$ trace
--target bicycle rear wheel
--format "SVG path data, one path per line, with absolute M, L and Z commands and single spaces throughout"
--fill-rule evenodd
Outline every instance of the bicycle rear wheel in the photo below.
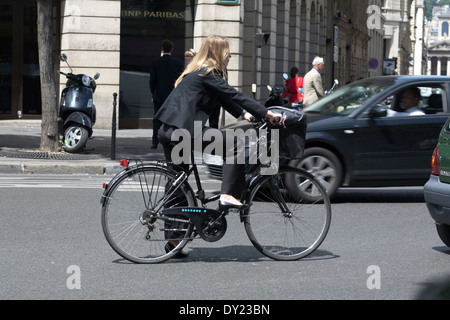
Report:
M 326 192 L 322 185 L 310 174 L 303 170 L 289 167 L 280 169 L 276 175 L 262 177 L 251 190 L 246 201 L 254 203 L 245 214 L 245 229 L 252 244 L 263 254 L 275 260 L 296 260 L 306 257 L 317 249 L 325 238 L 330 226 L 331 218 L 331 204 Z M 316 195 L 314 201 L 308 201 L 304 199 L 302 190 L 303 186 L 314 186 Z
M 173 182 L 177 179 L 177 174 L 163 167 L 150 165 L 148 166 L 141 166 L 131 169 L 115 180 L 104 196 L 102 210 L 102 226 L 104 234 L 109 244 L 119 255 L 128 260 L 137 263 L 156 263 L 164 261 L 170 258 L 183 248 L 189 239 L 193 229 L 192 223 L 184 217 L 170 217 L 173 221 L 161 214 L 162 210 L 166 208 L 181 206 L 196 206 L 196 200 L 190 186 L 185 182 L 174 192 Z M 169 240 L 174 242 L 177 246 L 166 246 Z

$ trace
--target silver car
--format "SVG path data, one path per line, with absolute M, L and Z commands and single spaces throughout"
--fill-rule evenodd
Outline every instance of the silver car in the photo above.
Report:
M 431 216 L 435 221 L 438 235 L 445 244 L 450 247 L 450 117 L 440 132 L 438 144 L 433 154 L 432 161 L 431 175 L 424 187 L 424 195 L 427 207 Z

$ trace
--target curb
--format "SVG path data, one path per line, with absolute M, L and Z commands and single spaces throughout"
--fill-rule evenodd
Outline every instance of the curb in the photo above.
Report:
M 54 161 L 50 160 L 46 161 L 25 161 L 21 159 L 0 160 L 0 173 L 7 174 L 78 174 L 113 175 L 124 169 L 119 165 L 119 161 L 114 162 L 94 161 L 89 161 L 89 163 L 69 163 L 58 161 Z
M 104 175 L 114 175 L 123 170 L 119 163 L 121 159 L 140 159 L 145 162 L 150 162 L 164 159 L 164 155 L 159 153 L 154 153 L 143 156 L 118 154 L 114 160 L 98 155 L 91 155 L 82 159 L 39 159 L 20 158 L 8 157 L 0 157 L 0 174 L 81 174 Z

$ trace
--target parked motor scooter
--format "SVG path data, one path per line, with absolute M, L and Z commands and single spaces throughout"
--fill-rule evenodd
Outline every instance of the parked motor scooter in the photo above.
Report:
M 62 92 L 60 101 L 59 122 L 59 132 L 63 137 L 63 148 L 68 152 L 73 153 L 78 152 L 84 149 L 88 138 L 92 135 L 96 117 L 96 110 L 93 101 L 93 95 L 96 88 L 96 84 L 95 80 L 99 78 L 100 74 L 96 73 L 93 78 L 83 74 L 74 74 L 72 69 L 67 61 L 67 55 L 61 52 L 60 60 L 65 62 L 70 69 L 70 73 L 65 73 L 59 70 L 59 73 L 65 75 L 67 79 L 66 86 Z
M 267 100 L 265 102 L 265 107 L 277 106 L 281 106 L 288 102 L 287 101 L 287 100 L 282 98 L 282 96 L 284 92 L 284 87 L 278 86 L 271 87 L 270 85 L 267 85 L 267 89 L 269 90 L 269 96 Z
M 297 103 L 295 102 L 289 103 L 287 99 L 285 99 L 282 97 L 287 88 L 283 86 L 278 86 L 272 87 L 269 85 L 267 85 L 267 89 L 269 90 L 269 98 L 266 100 L 265 105 L 267 107 L 278 106 L 282 106 L 298 110 L 302 109 L 302 103 Z M 284 72 L 283 77 L 284 81 L 288 80 L 288 75 Z

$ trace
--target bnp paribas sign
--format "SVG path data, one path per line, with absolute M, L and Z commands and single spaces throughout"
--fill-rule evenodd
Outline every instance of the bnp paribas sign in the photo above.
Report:
M 163 19 L 184 20 L 185 18 L 185 11 L 179 11 L 157 10 L 138 10 L 135 9 L 131 10 L 122 10 L 120 15 L 124 18 L 150 19 Z

